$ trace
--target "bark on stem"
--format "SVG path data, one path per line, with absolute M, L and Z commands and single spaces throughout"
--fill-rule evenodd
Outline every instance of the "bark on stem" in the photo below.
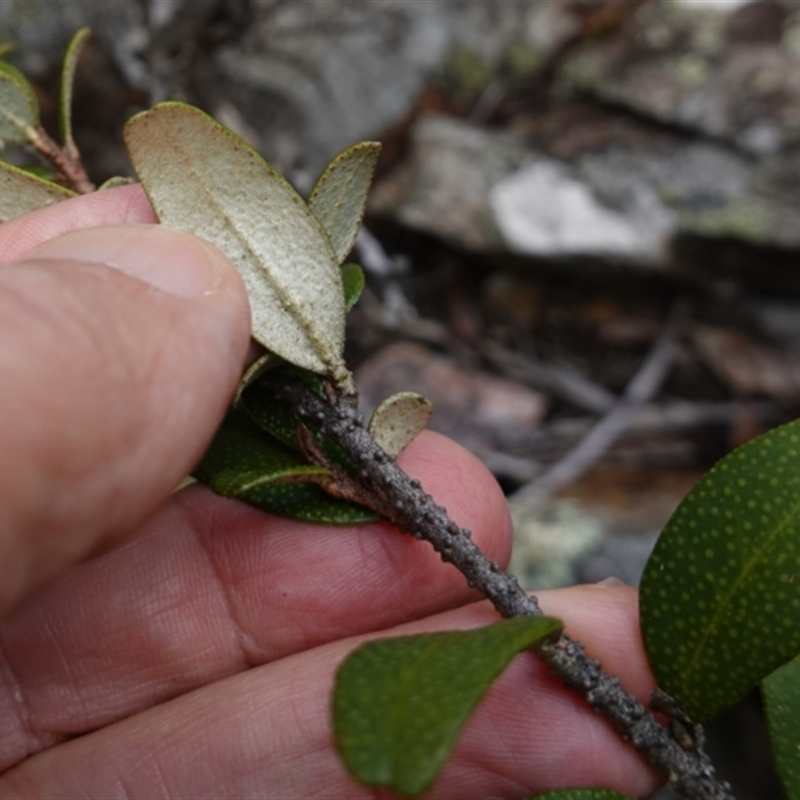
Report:
M 380 448 L 366 429 L 352 402 L 329 385 L 327 401 L 299 378 L 287 374 L 285 379 L 274 384 L 277 393 L 291 402 L 297 413 L 313 427 L 337 442 L 357 466 L 358 474 L 351 486 L 343 487 L 345 493 L 360 492 L 363 502 L 402 531 L 429 542 L 445 561 L 458 567 L 470 586 L 480 589 L 503 617 L 542 614 L 535 597 L 527 595 L 514 578 L 485 556 L 471 540 L 469 531 L 461 528 L 449 518 L 446 512 Z M 536 652 L 565 684 L 580 692 L 595 711 L 601 714 L 656 767 L 664 772 L 675 790 L 689 800 L 734 800 L 729 785 L 716 779 L 714 767 L 699 741 L 688 748 L 675 739 L 636 698 L 623 690 L 618 679 L 605 673 L 597 661 L 587 656 L 581 643 L 563 634 L 558 642 L 542 644 Z

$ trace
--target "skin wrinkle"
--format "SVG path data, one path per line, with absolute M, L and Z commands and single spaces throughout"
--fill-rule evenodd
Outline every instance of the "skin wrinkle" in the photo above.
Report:
M 246 642 L 251 641 L 252 637 L 244 629 L 238 618 L 235 607 L 215 559 L 207 544 L 207 540 L 193 524 L 197 517 L 191 518 L 187 515 L 186 519 L 196 544 L 205 557 L 209 572 L 213 576 L 215 588 L 220 597 L 233 633 L 232 639 L 236 644 L 245 669 L 250 668 L 258 664 L 259 660 L 247 649 Z
M 203 684 L 208 679 L 204 676 L 199 682 L 190 671 L 185 675 L 183 684 L 178 687 L 178 691 L 164 692 L 164 688 L 176 687 L 169 681 L 159 681 L 154 687 L 154 692 L 141 696 L 135 710 L 139 711 L 165 701 L 174 695 L 184 693 Z M 60 727 L 69 734 L 84 733 L 101 725 L 108 724 L 128 715 L 131 711 L 126 709 L 122 715 L 118 713 L 111 719 L 102 711 L 105 706 L 101 704 L 98 711 L 92 711 L 86 710 L 84 714 L 78 715 L 72 725 L 65 728 Z M 244 668 L 240 661 L 236 659 L 236 664 L 230 662 L 224 671 L 226 675 L 234 674 Z M 85 686 L 86 681 L 70 678 L 62 682 L 66 685 Z M 73 692 L 74 699 L 84 703 L 83 694 Z M 159 615 L 164 613 L 165 607 L 161 603 L 157 611 Z M 37 629 L 41 630 L 42 626 L 49 624 L 45 619 L 41 624 L 37 624 Z M 62 663 L 62 670 L 69 672 L 68 663 Z M 22 681 L 23 692 L 27 695 L 27 688 Z M 206 579 L 211 571 L 204 570 Z M 199 548 L 195 542 L 196 549 L 201 552 L 203 548 Z M 185 604 L 185 598 L 182 598 L 181 604 Z M 58 637 L 53 637 L 58 645 Z M 36 749 L 40 750 L 43 746 L 39 745 Z M 111 691 L 118 691 L 112 686 Z M 231 649 L 235 646 L 231 641 Z M 225 658 L 229 663 L 232 659 Z M 221 676 L 215 674 L 216 679 Z M 76 722 L 79 718 L 83 722 Z M 53 743 L 48 741 L 45 745 Z M 58 647 L 59 653 L 62 648 Z M 215 636 L 215 641 L 219 638 Z
M 217 736 L 229 741 L 215 761 L 204 765 L 202 772 L 219 770 L 219 787 L 231 780 L 228 796 L 236 790 L 241 796 L 306 797 L 282 770 L 274 771 L 262 758 L 267 746 L 277 759 L 304 753 L 313 742 L 302 740 L 306 732 L 286 720 L 299 719 L 290 705 L 285 704 L 270 727 L 269 709 L 277 696 L 283 700 L 286 686 L 295 686 L 299 700 L 306 700 L 309 690 L 318 699 L 308 705 L 309 722 L 327 726 L 325 709 L 314 707 L 328 692 L 333 669 L 341 655 L 332 659 L 326 654 L 341 653 L 357 640 L 323 646 L 310 661 L 305 654 L 243 674 L 132 718 L 114 727 L 124 750 L 116 757 L 122 761 L 106 763 L 112 731 L 99 731 L 41 755 L 59 777 L 59 783 L 32 784 L 24 796 L 51 796 L 55 786 L 67 793 L 70 786 L 98 768 L 101 773 L 93 795 L 107 797 L 108 770 L 125 772 L 138 762 L 145 764 L 154 748 L 165 755 L 177 747 L 176 760 L 180 764 L 172 790 L 179 796 L 195 796 L 205 777 L 186 767 L 190 753 L 205 752 Z M 551 695 L 551 680 L 542 666 L 530 682 L 525 669 L 504 674 L 502 679 L 507 685 L 501 695 L 516 702 L 501 703 L 493 712 L 501 721 L 520 714 L 530 724 L 541 697 L 547 720 L 566 712 L 564 740 L 575 739 L 571 734 L 589 724 L 606 728 L 607 724 L 580 708 L 570 708 L 560 695 Z M 471 752 L 487 744 L 481 720 L 472 719 L 466 732 L 466 747 L 459 745 L 439 791 L 434 791 L 433 797 L 474 797 L 497 793 L 497 786 L 486 773 L 475 769 Z M 495 616 L 485 602 L 461 610 L 454 619 L 448 614 L 423 622 L 422 629 L 463 628 L 488 622 Z M 328 785 L 336 787 L 334 796 L 363 796 L 363 792 L 344 792 L 341 773 L 332 755 L 321 764 L 310 755 L 301 756 L 313 774 L 327 775 Z M 37 761 L 29 761 L 7 775 L 0 792 L 20 785 Z M 258 735 L 252 746 L 230 743 L 226 730 L 241 732 L 255 724 Z M 621 770 L 630 769 L 636 756 L 633 752 L 619 758 Z M 546 726 L 535 733 L 547 752 L 548 735 Z M 516 765 L 500 765 L 500 774 L 518 774 Z M 152 796 L 145 781 L 132 796 Z M 157 745 L 152 738 L 156 731 L 165 738 Z M 314 742 L 327 737 L 322 730 L 314 736 Z M 639 792 L 654 784 L 640 781 Z M 579 727 L 572 724 L 578 717 L 581 721 Z M 548 760 L 541 765 L 548 773 Z M 272 787 L 272 793 L 265 792 L 265 787 Z M 520 703 L 528 708 L 521 713 Z M 398 633 L 408 632 L 406 625 Z M 285 749 L 276 747 L 280 740 Z M 302 770 L 301 781 L 308 770 Z M 536 760 L 536 747 L 531 755 Z
M 11 754 L 6 757 L 0 750 L 0 770 L 38 750 L 35 746 L 36 738 L 32 732 L 30 723 L 32 716 L 31 710 L 26 700 L 26 696 L 22 688 L 22 682 L 11 666 L 5 654 L 5 649 L 1 636 L 0 638 L 0 679 L 11 701 L 13 711 L 19 731 L 18 738 L 22 746 L 19 753 L 15 756 Z M 14 738 L 14 733 L 10 732 L 1 738 Z M 3 727 L 8 724 L 7 717 L 3 717 Z
M 61 615 L 52 611 L 54 628 L 77 645 L 74 666 L 85 688 L 95 677 L 94 689 L 110 693 L 98 701 L 116 709 L 118 722 L 45 751 L 22 763 L 0 780 L 0 796 L 66 797 L 148 797 L 148 772 L 153 792 L 162 790 L 165 774 L 171 779 L 166 790 L 182 797 L 213 796 L 305 796 L 385 796 L 361 790 L 346 792 L 342 766 L 327 749 L 328 697 L 333 664 L 355 640 L 307 650 L 286 660 L 218 680 L 224 653 L 240 653 L 228 639 L 231 624 L 204 567 L 207 553 L 192 555 L 191 531 L 179 513 L 161 512 L 129 541 L 151 540 L 139 555 L 140 570 L 133 576 L 125 570 L 127 552 L 111 551 L 91 564 L 120 555 L 99 586 L 92 580 L 100 574 L 84 571 L 90 564 L 77 567 L 64 576 L 76 579 L 73 593 L 48 595 L 45 589 L 32 602 L 60 601 Z M 301 615 L 313 608 L 322 614 L 315 637 L 325 636 L 328 621 L 338 636 L 359 604 L 345 593 L 345 574 L 362 590 L 361 615 L 386 620 L 391 608 L 412 607 L 412 616 L 422 617 L 443 600 L 449 607 L 468 591 L 458 573 L 452 580 L 432 552 L 427 560 L 422 549 L 407 552 L 415 568 L 400 576 L 390 568 L 385 572 L 398 585 L 374 587 L 381 575 L 381 553 L 395 537 L 381 537 L 381 546 L 365 547 L 366 539 L 351 531 L 349 540 L 337 538 L 335 530 L 311 532 L 308 526 L 289 526 L 260 515 L 261 526 L 255 524 L 257 513 L 244 514 L 236 503 L 223 501 L 196 487 L 191 501 L 199 507 L 196 517 L 209 516 L 207 545 L 217 543 L 222 560 L 216 561 L 231 587 L 243 601 L 236 611 L 241 624 L 267 636 L 269 632 L 257 627 L 286 589 L 278 617 L 290 621 L 285 609 L 297 598 Z M 553 707 L 575 714 L 557 682 L 536 679 L 537 694 L 532 700 L 524 690 L 531 682 L 517 686 L 516 702 L 489 713 L 491 733 L 513 715 L 514 726 L 528 722 L 527 734 L 518 747 L 519 759 L 505 770 L 512 779 L 539 781 L 526 762 L 530 756 L 539 760 L 543 774 L 553 776 L 547 759 L 558 758 L 558 732 L 552 727 Z M 490 493 L 486 475 L 464 467 L 464 455 L 433 448 L 433 438 L 422 449 L 440 486 L 449 485 L 448 505 L 474 528 L 483 548 L 497 556 L 508 546 L 497 507 L 487 516 L 476 508 Z M 153 653 L 134 641 L 137 621 L 146 620 L 137 603 L 136 589 L 149 592 L 168 574 L 170 586 L 160 586 L 168 602 L 151 606 L 154 614 L 170 606 L 171 598 L 186 597 L 185 613 L 171 622 L 166 614 L 156 620 L 167 638 L 172 632 L 179 640 L 174 648 L 163 648 L 164 662 L 155 669 L 144 662 Z M 565 593 L 561 606 L 566 618 L 591 619 L 591 626 L 575 626 L 601 652 L 614 631 L 627 631 L 618 621 L 618 610 L 633 603 L 631 594 L 603 619 L 603 632 L 594 608 L 580 607 L 587 597 L 580 589 Z M 451 774 L 450 797 L 497 795 L 497 788 L 488 776 L 473 770 L 464 750 Z M 138 714 L 130 700 L 171 685 L 164 669 L 172 669 L 182 681 L 180 663 L 201 687 L 169 701 Z M 36 625 L 8 639 L 8 652 L 18 668 L 27 651 L 31 674 L 47 675 L 46 655 L 36 651 Z M 602 763 L 594 764 L 595 774 L 609 774 L 608 762 L 615 756 L 637 776 L 626 785 L 654 788 L 654 780 L 645 785 L 640 762 L 610 737 Z M 97 656 L 116 653 L 116 660 L 100 664 L 80 661 L 80 644 L 98 638 Z M 275 533 L 285 573 L 271 571 L 262 541 Z M 292 757 L 301 775 L 275 776 L 263 759 Z M 70 690 L 56 682 L 55 691 L 41 701 L 36 713 L 58 715 L 61 704 L 56 694 Z M 636 685 L 644 673 L 640 653 L 631 646 L 624 666 Z M 447 627 L 461 627 L 464 620 L 488 621 L 495 615 L 464 610 L 451 617 Z M 287 569 L 291 554 L 300 562 L 320 544 L 308 575 Z M 305 711 L 288 705 L 278 690 L 282 674 L 284 685 L 293 685 L 292 703 L 305 705 Z M 282 742 L 289 738 L 290 752 L 271 749 L 271 729 Z M 473 750 L 482 743 L 483 729 L 477 726 L 470 735 Z M 360 542 L 360 558 L 344 557 L 349 543 Z M 167 503 L 170 510 L 189 502 L 174 495 Z M 468 475 L 482 490 L 474 493 L 463 476 Z M 261 572 L 261 585 L 275 577 L 279 587 L 257 586 Z M 128 611 L 120 616 L 108 611 L 113 604 Z M 370 584 L 357 579 L 364 571 L 374 577 Z M 292 795 L 287 789 L 308 788 L 308 794 Z M 98 621 L 119 635 L 108 638 Z M 158 757 L 159 776 L 147 761 Z M 566 723 L 564 735 L 569 742 L 570 729 L 582 730 Z M 539 742 L 533 754 L 526 749 L 529 741 Z M 431 627 L 432 623 L 422 619 L 417 628 Z M 364 626 L 354 618 L 350 631 Z M 620 663 L 621 647 L 610 661 Z M 113 195 L 101 192 L 99 203 Z M 169 427 L 156 430 L 163 439 Z M 544 706 L 543 723 L 536 710 Z M 175 446 L 172 440 L 159 454 Z M 456 794 L 454 783 L 466 790 Z M 65 639 L 64 654 L 71 655 Z M 303 641 L 288 644 L 303 648 Z M 302 740 L 311 731 L 312 741 Z

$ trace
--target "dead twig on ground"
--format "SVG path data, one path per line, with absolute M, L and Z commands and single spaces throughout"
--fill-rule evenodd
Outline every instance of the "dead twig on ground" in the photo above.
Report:
M 645 403 L 652 399 L 661 387 L 671 365 L 673 346 L 689 316 L 689 306 L 685 300 L 679 300 L 675 304 L 661 333 L 642 365 L 615 406 L 560 460 L 551 467 L 542 475 L 521 488 L 513 496 L 514 500 L 526 502 L 539 501 L 574 482 L 599 460 L 612 444 L 630 425 Z

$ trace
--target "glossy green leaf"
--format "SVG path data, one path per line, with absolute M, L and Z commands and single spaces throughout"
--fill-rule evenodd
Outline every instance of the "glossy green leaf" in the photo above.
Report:
M 334 158 L 319 178 L 308 199 L 308 206 L 328 235 L 338 263 L 342 262 L 354 245 L 364 214 L 369 190 L 381 147 L 378 142 L 362 142 L 347 149 Z
M 383 401 L 375 410 L 370 420 L 368 428 L 373 437 L 385 452 L 394 458 L 425 428 L 433 410 L 433 403 L 415 392 L 405 391 L 391 396 Z
M 612 790 L 601 788 L 571 788 L 569 789 L 560 789 L 529 797 L 525 800 L 634 800 L 630 796 L 622 794 Z
M 35 129 L 39 122 L 39 106 L 34 90 L 22 74 L 15 68 L 6 62 L 0 61 L 0 147 L 7 143 L 23 142 L 28 141 L 36 135 Z
M 61 72 L 59 107 L 59 127 L 63 143 L 71 153 L 77 154 L 78 150 L 73 137 L 71 120 L 74 82 L 78 60 L 82 50 L 91 33 L 90 29 L 81 27 L 72 37 L 67 48 Z
M 295 451 L 299 451 L 298 431 L 304 424 L 288 401 L 277 398 L 270 388 L 268 379 L 253 384 L 240 396 L 239 407 L 244 410 L 259 427 Z M 353 464 L 341 448 L 331 440 L 317 433 L 315 440 L 323 454 L 331 461 L 339 465 L 352 474 L 355 470 Z
M 213 441 L 192 474 L 198 480 L 208 485 L 219 494 L 241 500 L 264 510 L 290 518 L 316 523 L 347 525 L 373 521 L 377 518 L 373 512 L 360 506 L 333 498 L 317 485 L 307 482 L 310 477 L 325 474 L 326 470 L 310 465 L 297 453 L 267 434 L 242 411 L 231 410 L 218 430 Z
M 0 160 L 0 223 L 34 210 L 76 196 L 75 192 L 34 175 L 30 172 L 10 165 Z
M 333 697 L 333 722 L 336 745 L 348 769 L 356 779 L 369 786 L 385 787 L 410 796 L 419 795 L 432 783 L 448 756 L 463 725 L 490 686 L 516 654 L 544 640 L 558 636 L 563 625 L 559 620 L 547 617 L 517 617 L 479 629 L 435 633 L 372 641 L 360 646 L 348 656 L 338 671 Z
M 765 679 L 761 687 L 765 706 L 767 722 L 775 766 L 788 800 L 800 800 L 800 655 Z
M 135 116 L 126 126 L 125 137 L 131 160 L 161 223 L 202 236 L 225 252 L 241 272 L 250 300 L 254 339 L 282 358 L 314 372 L 329 374 L 339 383 L 350 376 L 343 362 L 345 311 L 341 272 L 324 231 L 295 190 L 244 141 L 196 108 L 180 103 L 168 102 Z
M 649 662 L 661 688 L 681 702 L 688 715 L 700 722 L 734 704 L 765 677 L 800 652 L 800 420 L 774 430 L 742 446 L 721 460 L 695 487 L 678 508 L 659 539 L 645 569 L 640 590 L 641 627 Z
M 361 294 L 365 285 L 365 278 L 364 273 L 360 265 L 353 263 L 343 264 L 342 269 L 341 267 L 346 310 L 348 311 L 355 305 Z

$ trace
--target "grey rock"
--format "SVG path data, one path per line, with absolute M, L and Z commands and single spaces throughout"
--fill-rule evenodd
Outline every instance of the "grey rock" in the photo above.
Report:
M 638 209 L 627 215 L 603 205 L 588 185 L 569 175 L 565 166 L 548 159 L 536 162 L 499 182 L 489 192 L 489 201 L 496 223 L 509 247 L 514 251 L 546 258 L 582 256 L 607 257 L 644 263 L 659 261 L 664 242 L 664 234 L 672 228 L 670 216 L 648 189 L 643 185 L 635 198 Z M 648 210 L 656 211 L 654 215 L 648 214 Z
M 571 18 L 564 12 L 535 3 L 495 3 L 488 0 L 456 0 L 444 4 L 434 0 L 338 0 L 311 0 L 301 3 L 276 3 L 255 6 L 255 17 L 243 40 L 220 49 L 214 62 L 221 81 L 243 95 L 272 99 L 268 106 L 284 110 L 282 125 L 263 117 L 253 120 L 257 128 L 280 140 L 278 162 L 302 163 L 314 173 L 333 155 L 356 140 L 374 137 L 406 117 L 423 88 L 434 78 L 445 78 L 455 83 L 454 90 L 478 93 L 485 88 L 500 64 L 508 60 L 510 52 L 530 70 L 572 31 Z M 245 99 L 247 113 L 259 111 Z
M 536 503 L 532 504 L 516 503 L 512 499 L 509 503 L 514 530 L 514 545 L 510 570 L 526 589 L 544 589 L 572 585 L 577 582 L 577 566 L 579 561 L 587 557 L 601 546 L 606 529 L 598 519 L 582 510 L 578 504 L 563 500 L 552 500 L 544 504 Z
M 468 249 L 489 249 L 502 246 L 503 238 L 489 202 L 490 191 L 502 181 L 536 160 L 536 154 L 530 152 L 511 134 L 491 133 L 468 123 L 445 117 L 425 117 L 416 124 L 412 133 L 412 153 L 396 172 L 375 187 L 370 203 L 371 212 L 390 214 L 406 225 L 433 233 Z
M 756 2 L 747 4 L 727 14 L 724 4 L 649 2 L 636 16 L 632 30 L 585 47 L 566 66 L 562 74 L 568 82 L 604 100 L 620 104 L 664 123 L 690 129 L 707 136 L 722 139 L 759 155 L 776 152 L 794 146 L 800 139 L 800 66 L 794 46 L 798 22 L 789 14 L 790 4 Z
M 281 169 L 296 174 L 299 183 L 309 183 L 334 154 L 355 141 L 375 137 L 408 116 L 422 89 L 433 80 L 446 81 L 454 93 L 476 100 L 500 67 L 519 78 L 531 73 L 548 54 L 575 31 L 576 20 L 561 4 L 531 2 L 499 3 L 489 0 L 307 0 L 303 2 L 280 0 L 116 0 L 108 3 L 94 0 L 6 0 L 0 4 L 0 24 L 4 38 L 19 45 L 14 61 L 33 78 L 53 74 L 68 39 L 82 25 L 94 29 L 96 46 L 107 52 L 129 86 L 144 90 L 148 104 L 167 98 L 187 99 L 215 113 L 228 103 L 241 115 L 243 127 L 254 132 L 262 152 Z

